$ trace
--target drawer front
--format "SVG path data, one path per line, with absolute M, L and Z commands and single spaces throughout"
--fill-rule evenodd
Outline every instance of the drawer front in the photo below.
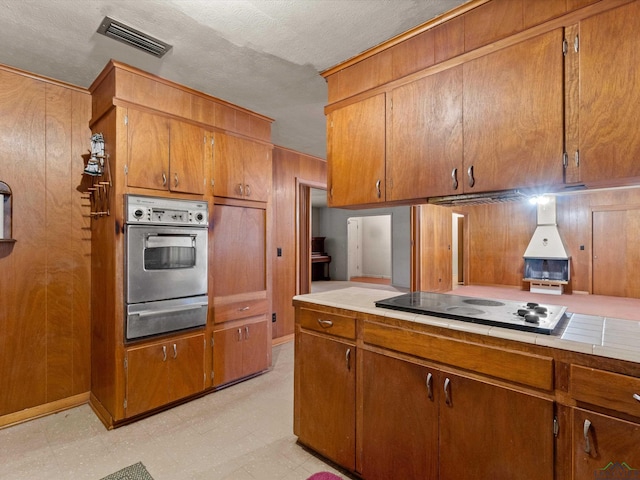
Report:
M 571 365 L 570 392 L 575 400 L 626 413 L 640 418 L 640 378 L 610 372 L 576 365 Z
M 508 350 L 409 330 L 397 327 L 365 321 L 363 329 L 363 339 L 365 343 L 408 354 L 459 368 L 540 389 L 550 391 L 554 389 L 554 367 L 553 358 L 522 352 Z
M 214 323 L 221 323 L 244 318 L 267 314 L 268 307 L 268 303 L 267 299 L 247 299 L 249 300 L 230 303 L 214 305 Z
M 354 317 L 345 316 L 336 314 L 327 313 L 320 311 L 312 310 L 304 308 L 300 308 L 298 317 L 300 326 L 305 329 L 325 333 L 332 335 L 350 339 L 355 339 L 356 333 L 356 321 Z

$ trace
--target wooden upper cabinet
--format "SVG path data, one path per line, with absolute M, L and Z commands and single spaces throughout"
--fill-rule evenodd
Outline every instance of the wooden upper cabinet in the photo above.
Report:
M 563 59 L 562 49 L 563 33 L 561 29 L 557 29 L 463 64 L 463 86 L 464 176 L 461 180 L 465 192 L 476 192 L 525 187 L 561 185 L 563 181 Z
M 205 143 L 205 130 L 197 126 L 176 120 L 172 120 L 170 124 L 170 156 L 169 179 L 169 190 L 179 192 L 204 194 L 204 165 Z
M 271 187 L 271 146 L 238 137 L 215 132 L 214 137 L 214 156 L 213 160 L 214 166 L 214 196 L 266 202 L 269 198 Z
M 198 194 L 204 193 L 204 174 L 205 132 L 202 128 L 186 123 L 134 109 L 128 109 L 127 116 L 128 167 L 127 178 L 127 186 L 134 187 Z
M 385 129 L 386 95 L 382 93 L 330 112 L 327 117 L 328 205 L 332 207 L 354 205 L 375 204 L 385 201 Z
M 164 117 L 133 109 L 128 109 L 127 116 L 128 165 L 127 180 L 127 186 L 134 187 L 168 190 L 169 161 L 169 120 Z
M 585 19 L 579 23 L 579 150 L 580 180 L 588 184 L 625 178 L 640 177 L 640 131 L 637 127 L 640 123 L 640 88 L 640 70 L 638 53 L 640 49 L 640 2 L 634 2 Z M 571 160 L 575 155 L 569 151 Z
M 388 154 L 386 164 L 386 201 L 392 201 L 461 193 L 463 189 L 461 183 L 463 155 L 462 130 L 462 67 L 456 67 L 421 79 L 392 90 Z

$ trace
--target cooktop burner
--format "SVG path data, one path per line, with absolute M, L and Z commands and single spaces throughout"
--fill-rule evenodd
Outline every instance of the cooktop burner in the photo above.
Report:
M 555 305 L 469 297 L 455 295 L 426 292 L 413 292 L 375 302 L 377 307 L 447 318 L 538 333 L 551 334 L 565 316 L 567 307 Z

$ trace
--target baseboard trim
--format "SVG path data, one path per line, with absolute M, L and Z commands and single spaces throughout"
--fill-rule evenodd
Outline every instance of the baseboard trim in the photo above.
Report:
M 277 346 L 294 340 L 295 334 L 288 334 L 290 335 L 286 335 L 279 337 L 273 338 L 272 341 L 272 346 Z
M 85 392 L 70 397 L 29 408 L 16 412 L 0 416 L 0 429 L 8 427 L 28 421 L 72 408 L 88 403 L 90 392 Z

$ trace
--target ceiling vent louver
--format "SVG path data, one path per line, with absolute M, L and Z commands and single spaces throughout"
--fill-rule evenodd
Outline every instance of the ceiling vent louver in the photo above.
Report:
M 97 31 L 96 32 L 129 45 L 159 58 L 165 55 L 172 47 L 172 46 L 108 17 L 105 17 Z

